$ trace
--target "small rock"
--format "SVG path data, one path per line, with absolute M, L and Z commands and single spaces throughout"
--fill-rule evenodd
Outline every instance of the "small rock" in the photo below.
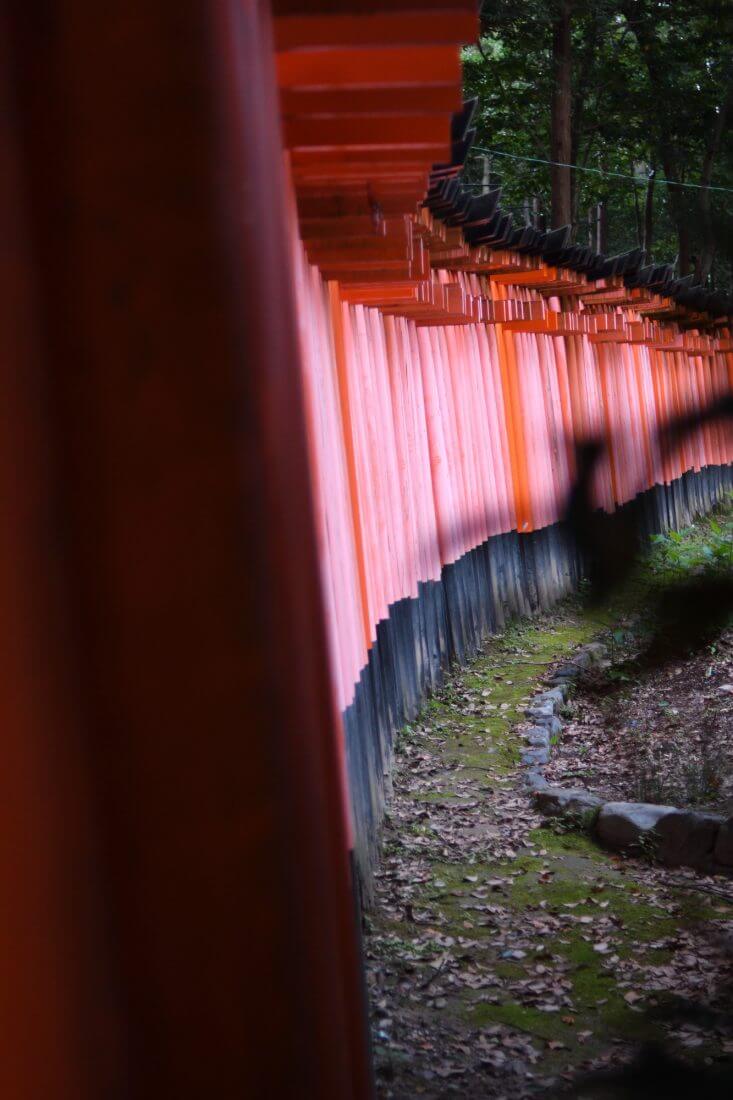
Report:
M 562 724 L 558 718 L 552 714 L 548 715 L 544 714 L 539 715 L 535 714 L 530 715 L 527 711 L 528 717 L 531 717 L 533 722 L 537 725 L 543 727 L 548 730 L 550 737 L 556 736 L 562 731 Z
M 549 763 L 550 752 L 549 747 L 536 747 L 524 751 L 521 758 L 523 763 L 529 765 L 535 765 Z
M 549 786 L 545 789 L 535 791 L 535 802 L 538 809 L 544 816 L 561 816 L 571 814 L 583 814 L 595 811 L 602 805 L 602 800 L 583 788 L 565 788 Z
M 567 680 L 561 679 L 542 692 L 541 695 L 558 695 L 564 703 L 570 693 L 571 685 Z
M 581 651 L 589 655 L 590 663 L 598 664 L 606 658 L 607 654 L 606 646 L 599 642 L 591 642 L 582 647 Z
M 573 681 L 577 678 L 581 669 L 581 665 L 575 661 L 562 663 L 552 674 L 550 678 L 553 685 L 563 682 Z M 591 663 L 588 659 L 585 667 Z
M 545 727 L 539 726 L 531 726 L 524 734 L 525 740 L 532 746 L 549 748 L 550 744 L 550 733 Z
M 530 705 L 535 706 L 542 706 L 551 705 L 556 712 L 562 707 L 565 701 L 565 696 L 566 692 L 557 687 L 547 691 L 543 692 L 534 697 Z
M 525 714 L 530 717 L 551 717 L 554 713 L 554 708 L 551 702 L 538 703 L 533 700 L 527 708 Z
M 540 766 L 535 768 L 529 768 L 525 774 L 525 780 L 530 789 L 536 792 L 544 789 L 549 786 L 545 778 L 543 769 Z
M 714 850 L 714 858 L 717 863 L 728 867 L 733 866 L 733 816 L 722 823 L 719 829 L 716 840 Z
M 733 684 L 727 683 L 719 686 L 718 691 L 726 693 L 733 694 Z

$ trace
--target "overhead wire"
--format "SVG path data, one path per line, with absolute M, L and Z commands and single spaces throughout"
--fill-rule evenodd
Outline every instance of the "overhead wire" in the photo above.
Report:
M 602 177 L 609 177 L 629 180 L 645 187 L 648 181 L 645 177 L 603 169 L 562 162 L 521 154 L 515 154 L 474 145 L 471 152 L 477 154 L 503 157 L 519 161 L 524 161 L 543 165 L 570 168 L 574 170 L 598 175 Z M 681 181 L 669 180 L 663 177 L 655 176 L 654 183 L 683 188 L 723 192 L 733 194 L 733 188 L 719 185 L 707 185 Z

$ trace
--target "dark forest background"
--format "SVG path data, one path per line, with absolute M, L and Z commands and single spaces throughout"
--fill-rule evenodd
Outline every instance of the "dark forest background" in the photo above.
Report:
M 482 8 L 479 40 L 464 50 L 465 92 L 478 98 L 476 148 L 469 157 L 467 174 L 477 187 L 502 185 L 502 204 L 520 219 L 548 228 L 572 223 L 574 240 L 610 254 L 644 246 L 649 261 L 674 263 L 679 277 L 694 273 L 701 282 L 725 290 L 733 286 L 733 0 L 514 0 L 486 0 Z M 569 163 L 596 170 L 582 172 L 484 152 L 480 149 Z M 665 179 L 699 187 L 681 187 L 661 182 Z M 614 171 L 634 178 L 615 179 Z

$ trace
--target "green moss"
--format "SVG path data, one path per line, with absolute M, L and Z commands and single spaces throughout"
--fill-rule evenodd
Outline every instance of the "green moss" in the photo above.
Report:
M 702 921 L 719 919 L 723 916 L 733 916 L 733 909 L 724 903 L 722 899 L 693 893 L 683 890 L 672 890 L 672 895 L 677 901 L 679 908 L 679 918 L 677 923 L 685 928 Z
M 510 1027 L 547 1040 L 572 1038 L 572 1027 L 562 1021 L 561 1013 L 549 1013 L 513 1002 L 498 1005 L 482 1003 L 472 1010 L 468 1015 L 474 1026 L 484 1026 L 490 1023 L 502 1023 Z
M 636 1011 L 629 1007 L 620 995 L 612 994 L 600 1009 L 599 1014 L 603 1032 L 614 1034 L 621 1038 L 639 1041 L 649 1041 L 662 1039 L 663 1035 L 660 1025 L 642 1010 Z
M 575 832 L 557 832 L 550 827 L 541 827 L 531 831 L 530 838 L 540 850 L 545 850 L 550 854 L 576 854 L 594 862 L 609 865 L 608 858 L 593 840 L 587 834 Z
M 679 913 L 668 914 L 653 905 L 653 897 L 593 842 L 587 832 L 561 832 L 545 825 L 529 834 L 535 849 L 495 863 L 474 858 L 455 861 L 428 855 L 431 879 L 417 887 L 412 905 L 417 913 L 423 907 L 435 914 L 430 927 L 395 921 L 380 925 L 390 936 L 389 951 L 397 962 L 406 955 L 422 966 L 441 949 L 444 936 L 471 938 L 470 957 L 481 967 L 493 972 L 507 986 L 533 973 L 534 953 L 521 960 L 502 958 L 502 942 L 496 940 L 496 921 L 482 906 L 506 909 L 528 924 L 543 913 L 613 917 L 611 934 L 614 952 L 623 957 L 642 950 L 647 962 L 665 962 L 667 952 L 644 946 L 663 939 L 681 925 L 721 917 L 717 900 L 679 892 Z M 429 733 L 408 729 L 404 744 L 416 745 L 425 739 L 446 765 L 435 778 L 439 786 L 410 794 L 416 803 L 449 803 L 458 807 L 466 800 L 491 799 L 490 790 L 515 772 L 521 744 L 513 729 L 548 664 L 597 633 L 599 622 L 573 603 L 558 616 L 511 626 L 506 635 L 487 644 L 468 670 L 456 670 L 449 686 L 427 702 L 421 718 Z M 453 986 L 443 1012 L 474 1027 L 499 1022 L 545 1040 L 561 1040 L 569 1049 L 543 1052 L 543 1067 L 586 1059 L 608 1047 L 609 1038 L 654 1038 L 658 1028 L 648 1016 L 628 1005 L 617 986 L 613 968 L 606 968 L 607 955 L 594 951 L 595 925 L 563 920 L 561 930 L 536 942 L 562 963 L 562 973 L 570 980 L 572 1009 L 549 1013 L 516 1003 L 507 989 L 503 1005 L 484 1002 L 482 992 Z M 413 830 L 419 835 L 433 835 L 424 817 Z M 486 893 L 482 888 L 490 878 L 506 880 Z M 584 1045 L 574 1041 L 578 1031 L 593 1032 Z M 491 995 L 501 994 L 501 986 L 491 986 Z M 602 910 L 594 901 L 608 902 Z M 574 1025 L 561 1017 L 574 1017 Z
M 507 980 L 516 980 L 526 976 L 526 970 L 520 963 L 507 960 L 497 962 L 494 966 L 494 971 L 498 976 Z
M 562 620 L 554 616 L 531 623 L 512 623 L 503 635 L 488 642 L 467 670 L 457 670 L 450 684 L 429 700 L 423 709 L 422 718 L 443 734 L 442 755 L 446 761 L 461 764 L 464 771 L 488 772 L 499 776 L 513 773 L 519 761 L 522 745 L 512 728 L 523 715 L 525 702 L 536 689 L 538 680 L 552 661 L 566 654 L 569 648 L 588 640 L 597 628 L 575 603 L 570 614 L 567 609 Z M 477 711 L 464 705 L 469 692 L 478 704 L 486 704 Z

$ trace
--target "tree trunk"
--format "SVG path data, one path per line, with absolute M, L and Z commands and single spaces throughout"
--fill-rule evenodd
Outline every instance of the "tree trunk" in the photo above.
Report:
M 607 207 L 605 201 L 600 201 L 596 206 L 596 251 L 601 254 L 605 254 L 607 250 L 608 230 Z
M 491 185 L 491 156 L 487 155 L 480 158 L 482 162 L 482 195 L 489 192 Z
M 642 240 L 642 247 L 646 254 L 646 260 L 649 264 L 652 260 L 653 230 L 653 209 L 654 187 L 656 172 L 656 168 L 653 167 L 649 172 L 645 199 L 643 233 Z
M 680 277 L 684 277 L 691 273 L 691 252 L 689 226 L 684 214 L 676 217 L 678 236 L 678 245 L 679 249 L 677 263 L 678 273 Z
M 710 187 L 714 163 L 727 122 L 727 117 L 733 103 L 733 80 L 729 80 L 727 93 L 718 111 L 709 136 L 703 161 L 700 181 L 701 187 L 698 198 L 703 239 L 698 271 L 701 284 L 705 284 L 710 274 L 715 253 L 715 236 L 712 222 L 710 204 Z
M 642 221 L 639 200 L 639 192 L 636 183 L 632 183 L 632 187 L 637 245 L 639 248 L 643 247 L 643 238 Z M 636 176 L 636 165 L 632 159 L 630 166 L 631 174 Z
M 658 102 L 665 102 L 668 90 L 668 76 L 658 55 L 654 24 L 648 20 L 640 18 L 632 1 L 628 0 L 621 6 L 626 20 L 635 36 L 646 65 L 651 88 Z M 682 276 L 688 275 L 690 268 L 690 249 L 689 214 L 683 188 L 668 183 L 669 208 L 678 234 L 678 273 Z M 659 131 L 657 143 L 657 151 L 666 180 L 680 180 L 679 168 L 667 115 L 662 111 L 659 116 Z
M 552 227 L 556 228 L 572 222 L 572 179 L 571 170 L 568 166 L 572 155 L 572 117 L 571 94 L 572 60 L 571 32 L 572 16 L 572 0 L 559 0 L 558 14 L 553 26 L 553 71 L 554 79 L 551 108 L 551 160 L 557 163 L 551 169 L 552 201 Z

